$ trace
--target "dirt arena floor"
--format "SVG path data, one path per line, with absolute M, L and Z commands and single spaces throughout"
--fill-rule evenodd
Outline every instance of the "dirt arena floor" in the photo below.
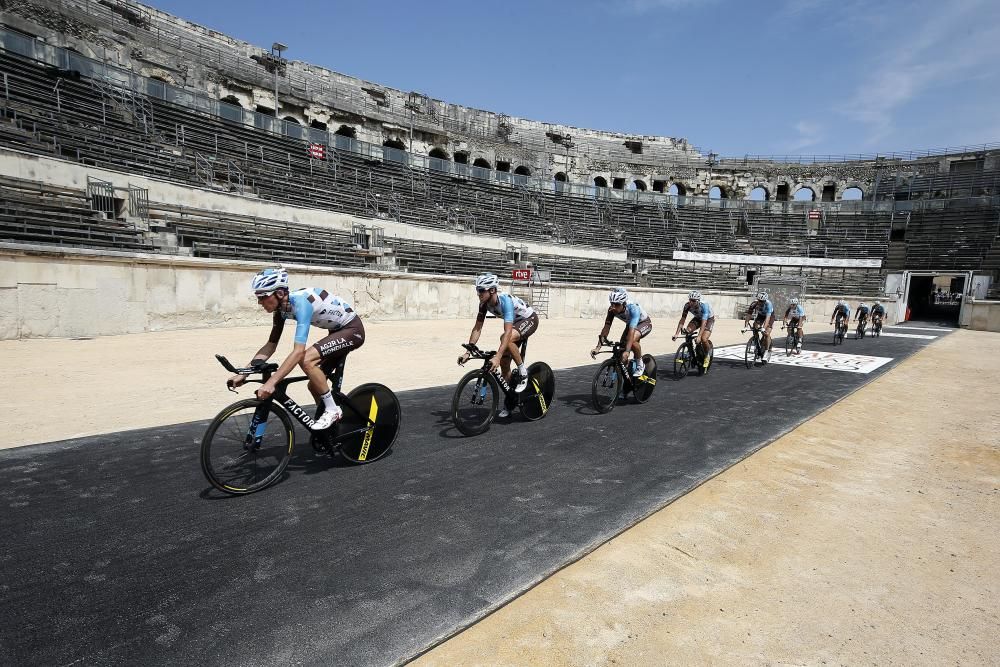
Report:
M 1000 334 L 959 331 L 937 340 L 877 380 L 547 580 L 481 622 L 417 659 L 423 665 L 870 664 L 1000 664 L 1000 435 L 1000 400 Z M 227 373 L 211 358 L 216 351 L 245 363 L 267 335 L 266 327 L 141 334 L 86 340 L 0 341 L 0 355 L 10 376 L 0 431 L 0 448 L 207 418 L 235 398 L 222 386 Z M 454 362 L 473 322 L 469 321 L 368 323 L 368 343 L 349 358 L 347 387 L 373 379 L 398 390 L 454 383 L 463 371 Z M 587 364 L 601 322 L 545 319 L 529 348 L 529 359 L 544 359 L 556 368 Z M 664 355 L 677 347 L 668 339 L 676 322 L 658 321 L 643 351 Z M 714 337 L 719 345 L 740 342 L 739 322 L 723 321 Z M 491 322 L 481 341 L 496 341 L 500 327 Z M 278 354 L 291 347 L 289 331 Z

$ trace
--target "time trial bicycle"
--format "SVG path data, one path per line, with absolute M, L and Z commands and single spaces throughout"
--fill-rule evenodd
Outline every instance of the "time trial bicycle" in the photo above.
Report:
M 763 350 L 762 333 L 762 327 L 753 324 L 749 329 L 742 329 L 741 334 L 751 330 L 751 337 L 747 342 L 745 349 L 745 364 L 748 369 L 758 368 L 769 361 L 771 349 Z
M 644 403 L 649 400 L 656 385 L 656 374 L 657 370 L 655 358 L 647 354 L 642 356 L 644 371 L 638 376 L 633 376 L 631 364 L 627 367 L 623 360 L 624 346 L 621 342 L 612 342 L 604 338 L 599 346 L 612 348 L 596 354 L 610 353 L 612 356 L 601 363 L 592 383 L 592 404 L 599 413 L 608 413 L 614 408 L 619 397 L 627 397 L 630 392 L 638 403 Z
M 856 334 L 855 339 L 859 340 L 864 338 L 866 333 L 866 320 L 861 318 L 858 322 L 856 329 Z
M 846 318 L 841 317 L 836 320 L 834 327 L 834 345 L 843 344 L 844 339 L 848 328 Z
M 801 337 L 798 326 L 790 326 L 783 324 L 782 329 L 787 331 L 785 343 L 785 348 L 786 356 L 790 356 L 798 350 L 801 345 Z
M 504 407 L 509 412 L 518 407 L 525 420 L 534 421 L 543 418 L 551 407 L 555 389 L 555 379 L 551 368 L 544 362 L 536 362 L 527 367 L 529 379 L 524 392 L 516 393 L 513 385 L 504 378 L 500 368 L 490 370 L 490 361 L 497 351 L 483 351 L 473 344 L 466 343 L 462 345 L 470 354 L 471 358 L 483 359 L 482 369 L 472 370 L 460 379 L 453 396 L 451 413 L 453 422 L 458 430 L 466 436 L 478 435 L 488 430 L 498 413 L 500 400 L 504 399 Z M 524 360 L 528 343 L 525 339 L 520 346 L 521 355 Z
M 695 370 L 699 376 L 707 374 L 714 359 L 714 346 L 709 341 L 709 353 L 706 361 L 702 346 L 694 343 L 699 334 L 697 330 L 693 332 L 685 330 L 682 334 L 686 339 L 679 347 L 675 355 L 673 372 L 675 379 L 682 379 L 688 375 L 690 371 Z M 671 338 L 676 341 L 676 336 Z
M 210 423 L 201 441 L 201 465 L 206 478 L 216 489 L 234 495 L 242 495 L 265 489 L 280 478 L 291 458 L 295 443 L 295 421 L 310 429 L 316 419 L 286 394 L 288 385 L 309 379 L 303 376 L 279 380 L 273 395 L 266 399 L 250 398 L 238 401 L 223 409 Z M 321 433 L 310 430 L 315 451 L 338 452 L 347 460 L 357 464 L 370 463 L 384 456 L 395 442 L 401 424 L 401 411 L 398 399 L 388 387 L 377 383 L 362 384 L 345 396 L 340 390 L 344 366 L 343 360 L 328 376 L 333 382 L 333 395 L 344 413 L 342 419 Z M 237 369 L 223 356 L 215 355 L 222 366 L 230 373 L 261 377 L 247 382 L 263 384 L 278 368 L 278 364 L 259 361 L 247 368 Z M 323 411 L 321 403 L 315 418 Z M 237 391 L 227 382 L 230 391 Z

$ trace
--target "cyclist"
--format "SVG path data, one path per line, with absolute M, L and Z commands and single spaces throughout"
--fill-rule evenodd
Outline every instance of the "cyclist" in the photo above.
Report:
M 864 302 L 860 302 L 854 317 L 854 321 L 859 321 L 863 329 L 866 324 L 870 310 Z
M 804 340 L 804 328 L 803 324 L 806 319 L 805 311 L 800 304 L 798 298 L 792 298 L 783 318 L 785 326 L 798 337 L 795 350 L 795 354 L 801 354 L 801 345 Z
M 709 303 L 703 300 L 702 295 L 699 290 L 694 290 L 689 293 L 688 300 L 684 307 L 676 330 L 671 340 L 676 340 L 682 328 L 689 313 L 693 316 L 686 328 L 689 333 L 699 330 L 698 337 L 696 343 L 696 349 L 702 356 L 704 366 L 707 368 L 710 361 L 712 346 L 710 339 L 715 323 L 715 314 Z
M 766 291 L 761 290 L 757 293 L 755 301 L 751 304 L 746 313 L 744 326 L 748 326 L 750 318 L 755 315 L 754 327 L 762 329 L 762 348 L 764 352 L 763 363 L 767 363 L 770 359 L 771 347 L 771 332 L 775 318 L 773 305 Z
M 599 335 L 598 344 L 591 352 L 592 359 L 598 353 L 603 342 L 607 339 L 613 319 L 617 317 L 626 323 L 621 338 L 621 342 L 624 347 L 621 361 L 627 365 L 632 349 L 635 353 L 634 376 L 641 376 L 645 369 L 643 361 L 640 341 L 652 331 L 652 321 L 640 305 L 633 301 L 624 287 L 616 287 L 608 295 L 609 305 L 603 329 Z
M 484 273 L 476 278 L 475 285 L 480 303 L 477 318 L 469 338 L 469 343 L 475 345 L 479 339 L 487 311 L 503 319 L 504 327 L 498 350 L 491 360 L 491 370 L 501 366 L 503 377 L 512 382 L 510 365 L 512 358 L 517 366 L 518 376 L 515 387 L 515 392 L 521 392 L 526 388 L 528 381 L 528 374 L 519 350 L 520 342 L 525 340 L 537 330 L 539 319 L 537 313 L 521 299 L 504 292 L 497 291 L 500 285 L 498 276 L 491 273 Z M 459 365 L 464 365 L 471 356 L 467 350 L 458 360 Z M 507 416 L 507 409 L 503 408 L 499 414 L 500 418 Z
M 879 300 L 875 300 L 871 310 L 872 326 L 880 325 L 884 317 L 886 312 L 884 307 Z
M 254 356 L 252 361 L 266 361 L 275 352 L 287 319 L 296 320 L 296 328 L 293 349 L 275 372 L 256 392 L 257 398 L 266 399 L 274 393 L 277 383 L 283 379 L 297 366 L 308 376 L 308 389 L 318 403 L 323 402 L 324 412 L 310 428 L 322 431 L 341 419 L 343 411 L 335 402 L 326 377 L 348 353 L 362 346 L 365 341 L 365 330 L 361 319 L 348 302 L 320 288 L 303 288 L 290 293 L 288 272 L 282 267 L 265 269 L 255 275 L 251 281 L 251 288 L 260 306 L 268 313 L 273 313 L 273 322 L 268 340 Z M 306 348 L 310 325 L 329 331 L 327 335 Z M 245 383 L 247 376 L 238 374 L 230 377 L 230 385 L 237 387 Z
M 844 320 L 849 320 L 851 315 L 851 311 L 845 300 L 840 299 L 835 307 L 833 312 L 831 315 L 830 324 L 833 325 L 836 317 L 836 330 L 839 330 Z

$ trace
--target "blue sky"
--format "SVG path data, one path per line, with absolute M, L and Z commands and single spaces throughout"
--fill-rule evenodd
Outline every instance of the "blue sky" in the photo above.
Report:
M 250 0 L 156 0 L 152 6 L 266 48 L 276 39 L 291 46 L 285 56 L 404 90 L 416 90 L 446 101 L 532 119 L 605 130 L 688 138 L 693 145 L 728 156 L 751 154 L 833 154 L 899 151 L 1000 141 L 1000 0 L 611 0 L 515 0 L 487 2 L 473 0 L 277 2 Z

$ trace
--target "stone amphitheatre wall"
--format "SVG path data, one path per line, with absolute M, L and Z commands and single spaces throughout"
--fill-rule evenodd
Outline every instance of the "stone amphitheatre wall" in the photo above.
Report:
M 617 180 L 623 188 L 668 189 L 673 186 L 687 196 L 706 196 L 716 186 L 726 198 L 741 199 L 756 187 L 763 187 L 774 200 L 782 187 L 790 198 L 800 188 L 810 188 L 818 201 L 825 191 L 836 202 L 848 188 L 859 187 L 868 200 L 886 163 L 868 159 L 808 164 L 726 159 L 700 153 L 687 140 L 662 136 L 637 136 L 509 117 L 504 114 L 461 106 L 368 82 L 307 63 L 288 60 L 279 79 L 279 115 L 305 127 L 324 127 L 330 132 L 345 130 L 357 139 L 381 146 L 387 144 L 420 155 L 442 155 L 449 161 L 461 156 L 468 164 L 525 173 L 550 180 L 560 173 L 571 183 L 593 186 L 598 178 L 612 188 Z M 11 4 L 2 21 L 53 46 L 61 46 L 183 89 L 207 94 L 213 100 L 229 100 L 248 110 L 265 109 L 274 114 L 274 70 L 264 49 L 137 3 L 106 4 L 89 0 L 28 0 Z M 948 171 L 947 158 L 929 157 L 912 165 L 916 171 Z
M 26 246 L 0 243 L 0 340 L 47 337 L 86 337 L 168 330 L 266 324 L 268 319 L 248 293 L 248 280 L 260 267 L 258 263 L 82 250 L 58 250 L 48 246 Z M 289 264 L 294 286 L 322 286 L 352 300 L 359 313 L 372 320 L 473 318 L 477 305 L 477 299 L 468 279 L 448 276 L 337 269 Z M 606 309 L 607 287 L 561 284 L 550 289 L 549 316 L 553 318 L 599 318 Z M 686 290 L 629 288 L 653 318 L 662 318 L 672 326 L 686 300 Z M 720 317 L 732 317 L 747 297 L 746 292 L 704 292 Z M 834 298 L 818 295 L 804 299 L 806 311 L 826 314 L 833 309 Z

